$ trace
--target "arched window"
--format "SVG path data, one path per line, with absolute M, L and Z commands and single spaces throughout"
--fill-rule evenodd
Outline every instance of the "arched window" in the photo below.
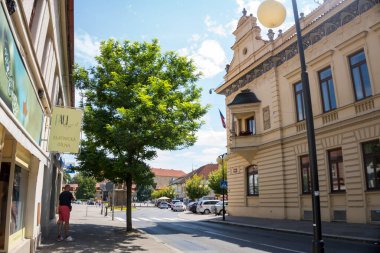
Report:
M 259 195 L 259 183 L 258 178 L 259 180 L 258 170 L 258 166 L 256 165 L 252 165 L 247 168 L 247 195 L 252 196 Z

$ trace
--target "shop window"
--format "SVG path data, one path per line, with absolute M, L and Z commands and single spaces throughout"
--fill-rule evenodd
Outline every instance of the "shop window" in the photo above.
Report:
M 259 180 L 258 182 L 259 177 L 258 173 L 258 169 L 257 165 L 252 165 L 247 168 L 247 195 L 251 196 L 258 195 L 259 195 Z
M 331 190 L 333 192 L 344 191 L 346 190 L 345 185 L 344 176 L 343 163 L 342 152 L 341 148 L 340 148 L 328 151 L 329 168 L 330 172 Z
M 304 99 L 303 86 L 301 82 L 299 82 L 294 85 L 296 109 L 297 115 L 297 121 L 303 121 L 305 118 L 305 114 Z
M 370 190 L 380 190 L 380 144 L 379 140 L 374 140 L 376 141 L 367 142 L 362 144 L 363 155 L 364 163 L 365 175 L 366 173 L 367 189 Z
M 371 85 L 369 75 L 368 68 L 366 62 L 365 54 L 363 50 L 360 51 L 354 54 L 349 57 L 349 61 L 350 65 L 352 80 L 354 86 L 355 96 L 357 101 L 368 97 L 372 95 Z
M 318 73 L 320 86 L 323 108 L 324 112 L 328 112 L 332 110 L 336 109 L 336 104 L 334 88 L 334 84 L 333 82 L 331 68 L 329 67 Z
M 311 178 L 310 167 L 309 156 L 307 155 L 300 157 L 301 174 L 302 180 L 302 193 L 305 194 L 310 194 L 311 192 Z
M 4 250 L 5 242 L 5 236 L 7 208 L 8 194 L 10 171 L 11 163 L 3 162 L 1 162 L 0 171 L 0 250 Z
M 16 165 L 15 168 L 13 188 L 12 199 L 11 209 L 10 230 L 10 234 L 13 234 L 20 230 L 24 227 L 24 217 L 26 202 L 26 198 L 28 179 L 28 172 L 20 167 L 21 166 Z

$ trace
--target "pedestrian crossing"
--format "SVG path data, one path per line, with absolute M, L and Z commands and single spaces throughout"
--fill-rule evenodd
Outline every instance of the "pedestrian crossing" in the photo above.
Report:
M 162 218 L 150 217 L 148 218 L 144 217 L 141 217 L 137 218 L 132 218 L 132 221 L 137 222 L 145 221 L 152 222 L 173 222 L 188 221 L 187 219 L 177 218 Z M 124 218 L 116 217 L 114 218 L 120 221 L 125 222 L 126 220 Z

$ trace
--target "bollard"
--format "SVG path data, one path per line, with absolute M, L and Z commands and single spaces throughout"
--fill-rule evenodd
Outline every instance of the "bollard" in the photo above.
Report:
M 87 218 L 88 210 L 88 206 L 86 206 L 86 216 Z
M 108 211 L 108 207 L 106 205 L 105 210 L 105 216 L 107 216 Z

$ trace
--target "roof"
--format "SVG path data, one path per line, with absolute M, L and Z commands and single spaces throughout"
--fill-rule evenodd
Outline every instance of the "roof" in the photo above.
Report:
M 237 95 L 236 96 L 232 102 L 227 105 L 228 106 L 243 104 L 256 103 L 262 102 L 256 97 L 255 93 L 252 92 L 248 89 L 244 89 L 246 90 L 243 90 Z
M 176 178 L 181 177 L 186 175 L 186 173 L 180 170 L 167 169 L 155 168 L 151 168 L 151 171 L 154 173 L 155 177 L 174 177 Z
M 184 176 L 173 181 L 171 184 L 180 184 L 185 183 L 187 179 L 191 178 L 194 174 L 196 174 L 200 176 L 204 176 L 202 177 L 207 180 L 210 173 L 218 169 L 218 164 L 207 164 L 202 166 L 196 170 L 191 172 Z

